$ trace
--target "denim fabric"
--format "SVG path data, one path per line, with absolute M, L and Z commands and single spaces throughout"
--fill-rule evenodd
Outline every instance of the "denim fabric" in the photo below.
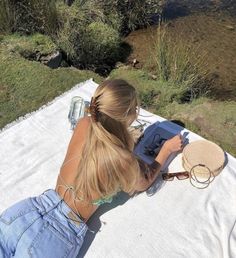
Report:
M 88 228 L 79 216 L 74 213 L 71 209 L 61 198 L 55 190 L 49 189 L 40 195 L 35 197 L 30 197 L 19 202 L 18 202 L 3 212 L 0 216 L 0 258 L 7 258 L 11 257 L 22 258 L 73 258 L 77 256 L 83 243 L 84 237 Z

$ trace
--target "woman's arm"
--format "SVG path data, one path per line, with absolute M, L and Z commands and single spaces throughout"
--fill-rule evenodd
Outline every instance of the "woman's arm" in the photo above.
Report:
M 80 155 L 80 151 L 82 151 L 81 147 L 85 142 L 85 140 L 88 129 L 90 122 L 90 117 L 82 117 L 78 122 L 74 130 L 68 146 L 65 158 L 63 162 L 62 167 L 66 166 L 64 165 L 70 166 L 74 166 L 74 167 L 78 165 Z
M 181 135 L 177 135 L 172 138 L 166 141 L 155 159 L 155 161 L 150 165 L 143 163 L 145 162 L 139 161 L 141 173 L 139 179 L 135 188 L 135 190 L 141 192 L 147 190 L 157 178 L 161 170 L 161 169 L 170 155 L 171 153 L 182 150 L 182 139 Z

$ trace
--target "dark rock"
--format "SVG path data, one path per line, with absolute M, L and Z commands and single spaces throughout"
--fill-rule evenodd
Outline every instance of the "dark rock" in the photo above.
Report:
M 71 6 L 73 4 L 74 0 L 64 0 L 64 3 L 68 5 L 69 6 Z
M 40 59 L 41 62 L 53 69 L 58 68 L 60 66 L 62 59 L 62 55 L 58 50 L 57 52 L 47 56 L 41 56 Z

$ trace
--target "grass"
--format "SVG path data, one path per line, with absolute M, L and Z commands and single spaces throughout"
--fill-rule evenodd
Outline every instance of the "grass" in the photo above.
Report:
M 236 101 L 215 101 L 205 98 L 201 98 L 193 101 L 191 104 L 184 104 L 180 105 L 175 103 L 172 103 L 162 111 L 162 115 L 168 119 L 176 119 L 180 120 L 185 123 L 186 127 L 193 131 L 214 142 L 220 145 L 224 149 L 236 157 L 236 141 L 233 139 L 236 139 Z
M 190 58 L 199 57 L 199 60 L 194 59 L 194 64 L 198 63 L 201 71 L 207 67 L 208 79 L 211 86 L 211 96 L 218 100 L 236 100 L 236 75 L 235 70 L 236 60 L 235 56 L 236 50 L 236 33 L 233 31 L 228 29 L 227 25 L 234 26 L 236 20 L 220 10 L 219 12 L 209 13 L 202 12 L 193 14 L 168 21 L 167 25 L 164 30 L 166 31 L 166 37 L 171 39 L 172 44 L 181 43 L 185 46 Z M 155 41 L 154 39 L 158 39 L 158 26 L 152 26 L 149 28 L 135 31 L 129 34 L 125 40 L 132 46 L 133 50 L 132 54 L 129 57 L 129 63 L 135 58 L 139 61 L 138 68 L 143 68 L 147 66 L 148 70 L 152 69 L 152 73 L 156 73 L 156 66 L 149 57 L 153 56 L 153 52 Z M 190 50 L 187 49 L 188 46 Z
M 0 124 L 0 128 L 13 121 L 19 117 L 36 110 L 43 105 L 52 100 L 57 96 L 70 89 L 76 84 L 92 77 L 98 83 L 103 79 L 96 74 L 90 71 L 67 68 L 52 69 L 38 62 L 33 61 L 29 61 L 24 58 L 16 51 L 11 51 L 18 48 L 16 38 L 1 37 L 0 46 Z M 51 47 L 49 46 L 43 47 L 43 43 L 38 45 L 43 49 L 39 50 L 46 53 Z
M 151 79 L 150 75 L 141 69 L 137 70 L 126 66 L 120 68 L 113 70 L 109 77 L 112 79 L 118 78 L 122 78 L 130 82 L 137 89 L 142 107 L 169 120 L 178 120 L 184 123 L 186 128 L 218 144 L 226 151 L 235 156 L 236 156 L 236 142 L 232 140 L 236 138 L 236 101 L 214 101 L 206 97 L 201 97 L 188 103 L 178 103 L 174 98 L 176 89 L 172 86 L 168 85 L 162 81 Z
M 139 94 L 139 98 L 142 106 L 154 112 L 157 108 L 160 109 L 164 106 L 173 101 L 180 102 L 182 97 L 184 93 L 182 88 L 177 86 L 171 81 L 155 80 L 152 79 L 152 75 L 145 71 L 141 69 L 134 69 L 130 67 L 125 66 L 118 69 L 113 70 L 109 77 L 112 78 L 117 78 L 121 77 L 131 82 L 136 88 Z
M 31 36 L 23 36 L 16 33 L 17 34 L 7 35 L 1 38 L 1 46 L 6 48 L 8 52 L 11 52 L 19 54 L 26 58 L 31 57 L 29 56 L 35 55 L 35 53 L 42 55 L 47 55 L 56 51 L 58 48 L 53 42 L 50 38 L 49 36 L 43 35 L 39 33 L 36 33 Z
M 36 34 L 32 36 L 20 36 L 16 34 L 9 36 L 0 36 L 0 128 L 20 117 L 35 110 L 52 100 L 57 96 L 68 90 L 76 84 L 92 77 L 99 83 L 104 79 L 90 71 L 81 70 L 70 68 L 61 68 L 53 70 L 41 63 L 25 59 L 26 53 L 30 54 L 38 52 L 42 55 L 47 54 L 57 49 L 54 43 L 46 36 L 40 34 Z M 236 157 L 236 143 L 232 139 L 236 138 L 236 101 L 214 101 L 204 96 L 193 100 L 188 103 L 181 103 L 181 97 L 183 94 L 183 90 L 174 80 L 164 80 L 160 77 L 154 80 L 151 74 L 144 70 L 124 66 L 112 71 L 109 77 L 112 79 L 117 78 L 122 78 L 128 81 L 136 87 L 142 107 L 154 113 L 164 117 L 170 120 L 181 120 L 185 125 L 185 127 L 220 145 L 224 149 Z
M 167 29 L 168 23 L 164 23 L 158 25 L 156 35 L 153 36 L 153 46 L 150 57 L 151 61 L 150 61 L 154 66 L 154 71 L 159 79 L 160 81 L 167 82 L 171 83 L 175 88 L 179 88 L 182 95 L 178 96 L 180 101 L 191 101 L 196 98 L 200 96 L 207 95 L 209 92 L 209 84 L 208 80 L 209 72 L 207 69 L 207 65 L 206 58 L 207 54 L 202 51 L 200 55 L 196 53 L 199 52 L 196 48 L 191 48 L 188 43 L 180 38 L 175 39 L 169 35 Z

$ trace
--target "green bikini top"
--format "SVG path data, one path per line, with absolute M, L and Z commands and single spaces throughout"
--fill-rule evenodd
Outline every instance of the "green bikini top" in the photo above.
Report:
M 105 198 L 96 199 L 98 200 L 93 200 L 92 203 L 93 204 L 98 206 L 105 203 L 111 203 L 113 199 L 113 197 L 111 196 L 109 196 Z
M 93 200 L 92 203 L 93 205 L 97 205 L 98 206 L 105 203 L 111 203 L 113 199 L 113 196 L 106 196 L 108 197 L 97 199 L 98 200 Z M 64 184 L 65 185 L 58 185 L 58 187 L 61 186 L 66 187 L 66 191 L 69 190 L 71 190 L 73 193 L 73 195 L 75 190 L 73 186 L 67 184 L 64 180 L 60 174 L 59 175 L 59 176 L 61 180 Z M 83 201 L 83 199 L 82 198 L 74 197 L 74 200 L 77 200 L 75 199 Z

